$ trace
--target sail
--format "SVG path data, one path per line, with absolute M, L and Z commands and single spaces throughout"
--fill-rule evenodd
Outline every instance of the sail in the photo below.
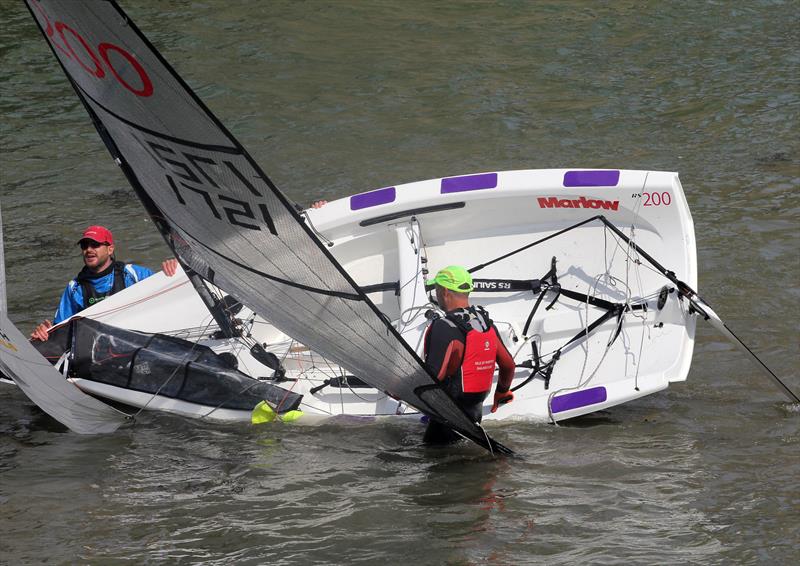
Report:
M 317 240 L 290 203 L 241 146 L 174 71 L 116 3 L 66 0 L 26 0 L 36 21 L 108 147 L 180 260 L 203 278 L 230 293 L 288 334 L 379 389 L 450 425 L 461 434 L 494 452 L 509 450 L 495 442 L 445 393 L 417 356 L 325 248 Z
M 82 392 L 74 385 L 68 381 L 37 351 L 8 318 L 5 313 L 0 313 L 0 372 L 6 377 L 12 379 L 29 398 L 44 411 L 73 431 L 82 434 L 92 434 L 113 432 L 128 419 L 123 413 Z

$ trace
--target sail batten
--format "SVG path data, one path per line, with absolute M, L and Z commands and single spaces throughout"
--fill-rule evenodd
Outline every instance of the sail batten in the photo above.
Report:
M 118 120 L 139 131 L 175 143 L 198 149 L 230 154 L 235 155 L 240 155 L 241 151 L 238 147 L 234 147 L 222 145 L 216 145 L 206 144 L 176 137 L 160 132 L 143 127 L 117 114 L 110 109 L 104 106 L 78 85 L 75 85 L 82 95 L 92 102 L 96 107 L 113 116 Z
M 116 3 L 64 0 L 25 0 L 44 35 L 115 159 L 119 159 L 131 183 L 182 263 L 244 303 L 293 338 L 334 361 L 374 387 L 445 422 L 466 437 L 491 450 L 508 450 L 493 441 L 439 386 L 420 359 L 316 237 L 291 204 L 245 150 L 175 72 Z M 51 30 L 58 22 L 69 27 L 86 53 L 83 60 Z

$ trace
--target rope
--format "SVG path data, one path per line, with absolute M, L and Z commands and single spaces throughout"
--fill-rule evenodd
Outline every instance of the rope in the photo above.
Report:
M 548 416 L 553 425 L 557 425 L 552 409 L 552 401 L 555 396 L 566 391 L 576 391 L 586 386 L 594 379 L 612 347 L 615 338 L 621 331 L 626 313 L 632 313 L 636 316 L 632 301 L 632 290 L 629 282 L 631 265 L 641 266 L 641 262 L 637 258 L 632 258 L 631 249 L 635 251 L 639 248 L 634 244 L 635 234 L 634 227 L 631 225 L 631 235 L 627 243 L 627 251 L 621 246 L 617 238 L 610 261 L 608 257 L 607 235 L 608 229 L 604 229 L 604 250 L 605 272 L 595 277 L 586 294 L 586 299 L 584 303 L 584 337 L 588 339 L 580 344 L 584 351 L 584 357 L 577 385 L 558 389 L 550 393 L 547 402 Z M 617 323 L 611 334 L 601 357 L 591 374 L 584 379 L 589 356 L 589 344 L 588 340 L 589 328 L 589 313 L 590 297 L 595 297 L 600 279 L 605 279 L 606 284 L 616 288 L 619 280 L 611 275 L 610 268 L 618 249 L 623 249 L 626 257 L 625 281 L 621 282 L 624 286 L 625 299 L 623 303 L 625 306 L 619 315 Z M 635 381 L 635 387 L 638 392 L 638 378 L 644 339 L 647 315 L 643 314 L 641 318 L 643 326 L 638 359 L 636 364 Z M 638 268 L 636 272 L 639 284 L 640 296 L 643 288 Z

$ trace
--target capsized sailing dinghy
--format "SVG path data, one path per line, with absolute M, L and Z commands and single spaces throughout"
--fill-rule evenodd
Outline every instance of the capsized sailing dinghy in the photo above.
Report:
M 213 292 L 222 288 L 254 311 L 251 327 L 267 320 L 291 338 L 286 352 L 307 347 L 362 380 L 400 412 L 409 405 L 450 424 L 463 435 L 492 450 L 503 450 L 456 406 L 422 365 L 417 352 L 427 306 L 422 278 L 426 267 L 461 262 L 472 266 L 486 302 L 521 363 L 517 401 L 502 411 L 503 416 L 544 414 L 566 418 L 662 389 L 670 381 L 685 379 L 691 356 L 693 329 L 692 309 L 712 318 L 692 289 L 696 279 L 693 231 L 681 189 L 675 174 L 617 171 L 569 171 L 488 173 L 440 179 L 404 187 L 385 187 L 300 216 L 253 160 L 176 74 L 115 3 L 28 1 L 31 11 L 103 139 L 182 265 L 219 328 L 217 338 L 239 342 L 241 331 Z M 657 262 L 642 247 L 659 251 Z M 587 218 L 595 210 L 609 217 Z M 314 387 L 303 402 L 321 392 Z
M 686 380 L 692 354 L 695 319 L 675 280 L 695 283 L 697 270 L 692 220 L 676 173 L 638 171 L 532 170 L 484 173 L 388 187 L 333 202 L 321 209 L 305 211 L 306 222 L 411 348 L 421 355 L 423 333 L 436 310 L 424 285 L 426 269 L 458 262 L 471 267 L 476 281 L 472 301 L 485 305 L 518 364 L 515 401 L 493 414 L 484 406 L 485 419 L 561 420 L 612 406 L 667 388 L 670 382 Z M 302 409 L 307 417 L 338 415 L 418 415 L 416 408 L 368 385 L 369 377 L 343 370 L 213 288 L 227 323 L 216 323 L 184 275 L 168 278 L 160 273 L 80 313 L 94 322 L 73 322 L 71 374 L 78 385 L 93 394 L 140 407 L 160 408 L 202 418 L 248 420 L 254 392 L 246 382 L 234 382 L 202 400 L 182 388 L 191 378 L 197 348 L 208 348 L 227 357 L 244 374 L 286 390 L 287 401 L 275 403 L 279 410 Z M 175 366 L 152 361 L 153 352 L 133 351 L 125 332 L 115 327 L 196 340 L 171 353 Z M 660 250 L 659 259 L 675 269 L 669 277 L 656 269 L 639 253 L 638 244 Z M 627 236 L 594 211 L 600 211 L 626 229 Z M 303 395 L 298 405 L 289 393 Z M 52 356 L 59 357 L 65 348 L 56 348 Z M 223 328 L 233 329 L 232 336 L 224 336 Z M 265 358 L 263 346 L 274 356 Z

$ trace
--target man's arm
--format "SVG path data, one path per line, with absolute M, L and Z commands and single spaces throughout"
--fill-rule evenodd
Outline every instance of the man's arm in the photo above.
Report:
M 143 280 L 153 275 L 155 273 L 148 268 L 135 264 L 127 264 L 125 269 L 126 283 L 126 287 Z M 133 274 L 129 271 L 133 270 Z
M 82 301 L 82 293 L 80 286 L 71 281 L 67 286 L 62 294 L 59 305 L 54 318 L 54 323 L 49 320 L 45 320 L 36 327 L 30 335 L 30 339 L 36 341 L 46 341 L 49 337 L 48 329 L 57 324 L 67 319 L 80 310 L 80 301 Z M 80 296 L 76 295 L 80 292 Z
M 81 307 L 83 300 L 83 293 L 80 285 L 71 280 L 63 293 L 57 310 L 54 319 L 54 324 L 58 324 L 63 321 L 69 318 L 82 309 Z
M 129 266 L 134 272 L 136 277 L 136 281 L 131 281 L 131 284 L 142 280 L 154 275 L 154 272 L 148 268 L 135 264 L 129 264 Z M 177 271 L 178 267 L 178 261 L 174 258 L 170 258 L 163 261 L 161 265 L 162 271 L 169 277 L 173 276 Z M 132 274 L 128 273 L 129 277 Z
M 509 390 L 515 373 L 516 365 L 510 353 L 502 341 L 495 327 L 493 327 L 498 344 L 496 356 L 496 361 L 499 367 L 499 374 L 494 396 L 494 402 L 491 411 L 493 413 L 502 405 L 512 401 L 514 397 L 514 393 Z
M 508 350 L 497 332 L 496 328 L 493 329 L 497 338 L 498 349 L 497 347 L 496 361 L 499 367 L 499 374 L 497 386 L 497 390 L 504 391 L 509 390 L 515 373 L 516 365 L 512 356 Z
M 456 373 L 462 361 L 464 353 L 464 343 L 459 339 L 461 334 L 442 319 L 434 321 L 427 337 L 426 364 L 437 379 L 441 381 L 448 376 Z

